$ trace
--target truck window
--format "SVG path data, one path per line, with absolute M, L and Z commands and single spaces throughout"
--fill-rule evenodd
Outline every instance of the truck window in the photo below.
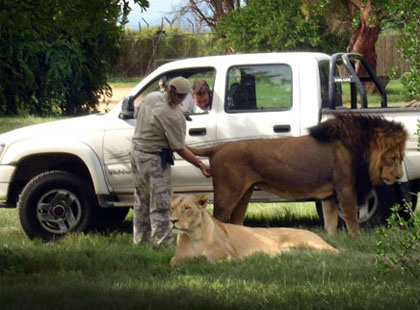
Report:
M 145 96 L 150 93 L 155 91 L 159 91 L 163 92 L 169 81 L 173 78 L 178 76 L 182 76 L 188 79 L 191 85 L 192 85 L 194 81 L 201 79 L 206 81 L 211 89 L 213 89 L 215 76 L 215 68 L 192 68 L 188 69 L 167 72 L 157 77 L 152 81 L 135 96 L 134 103 L 135 107 L 139 105 Z M 193 111 L 184 111 L 191 113 L 196 113 Z M 193 105 L 190 106 L 193 108 Z M 190 98 L 191 96 L 187 97 Z
M 230 68 L 227 75 L 227 88 L 225 102 L 225 111 L 229 113 L 239 112 L 260 111 L 270 111 L 275 110 L 290 109 L 292 105 L 292 72 L 290 67 L 286 65 L 248 65 L 246 66 L 235 66 Z
M 321 92 L 322 108 L 328 108 L 328 101 L 329 83 L 329 62 L 327 61 L 325 62 L 320 62 L 319 65 L 320 82 Z M 341 84 L 335 84 L 336 90 L 334 99 L 336 107 L 341 107 L 342 105 L 342 93 Z M 337 67 L 337 71 L 339 70 Z

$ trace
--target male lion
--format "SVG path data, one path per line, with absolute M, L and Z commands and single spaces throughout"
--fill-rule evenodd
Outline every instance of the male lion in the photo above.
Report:
M 378 116 L 365 116 L 358 114 L 336 114 L 335 117 L 309 129 L 310 135 L 275 139 L 261 139 L 236 141 L 201 149 L 189 148 L 196 155 L 209 157 L 213 176 L 214 198 L 214 216 L 221 221 L 242 224 L 249 199 L 255 186 L 290 200 L 308 199 L 310 198 L 322 200 L 325 223 L 325 228 L 329 234 L 335 234 L 338 220 L 338 209 L 341 209 L 349 234 L 360 235 L 357 209 L 358 198 L 362 201 L 373 185 L 391 184 L 403 176 L 402 163 L 407 133 L 400 123 L 388 121 Z
M 222 259 L 242 258 L 260 252 L 273 256 L 280 253 L 284 250 L 296 247 L 305 247 L 317 250 L 325 250 L 337 254 L 338 250 L 328 244 L 320 237 L 314 233 L 306 230 L 287 228 L 252 228 L 239 225 L 229 224 L 223 223 L 212 217 L 206 209 L 208 200 L 207 196 L 202 196 L 198 197 L 191 195 L 175 195 L 172 199 L 170 221 L 173 232 L 178 234 L 177 238 L 175 255 L 171 259 L 170 264 L 173 265 L 190 258 L 197 257 L 205 257 L 210 261 L 214 261 Z

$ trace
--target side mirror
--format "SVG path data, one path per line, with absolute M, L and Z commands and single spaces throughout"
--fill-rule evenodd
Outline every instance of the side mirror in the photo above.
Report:
M 124 120 L 127 119 L 133 119 L 134 117 L 134 110 L 135 112 L 134 105 L 134 97 L 132 96 L 127 96 L 123 99 L 122 108 L 120 114 L 119 113 L 119 118 Z
M 189 112 L 184 112 L 183 114 L 186 120 L 188 121 L 192 121 L 192 117 L 191 119 L 190 114 Z

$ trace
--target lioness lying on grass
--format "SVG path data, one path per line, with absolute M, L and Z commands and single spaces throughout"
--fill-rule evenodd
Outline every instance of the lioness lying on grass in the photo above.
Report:
M 170 221 L 173 232 L 177 234 L 176 249 L 175 254 L 172 258 L 170 263 L 173 265 L 190 258 L 197 257 L 205 257 L 210 261 L 214 261 L 224 259 L 242 258 L 253 254 L 259 252 L 273 256 L 280 253 L 284 250 L 296 247 L 305 247 L 317 250 L 327 250 L 337 255 L 338 250 L 328 244 L 320 237 L 314 233 L 306 230 L 287 228 L 252 228 L 238 225 L 223 223 L 212 217 L 206 209 L 208 201 L 207 196 L 179 195 L 175 195 L 172 199 Z

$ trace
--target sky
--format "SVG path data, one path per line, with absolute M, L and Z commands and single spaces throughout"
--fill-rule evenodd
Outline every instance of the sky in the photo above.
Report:
M 127 25 L 133 30 L 137 30 L 139 27 L 139 22 L 141 25 L 141 27 L 147 27 L 147 24 L 142 20 L 145 19 L 150 26 L 159 26 L 161 23 L 163 17 L 167 17 L 171 22 L 175 14 L 170 14 L 170 12 L 174 10 L 172 9 L 184 0 L 149 0 L 149 8 L 145 11 L 142 12 L 139 5 L 131 5 L 132 10 L 129 15 L 128 18 L 129 21 Z M 166 20 L 165 22 L 167 24 Z

